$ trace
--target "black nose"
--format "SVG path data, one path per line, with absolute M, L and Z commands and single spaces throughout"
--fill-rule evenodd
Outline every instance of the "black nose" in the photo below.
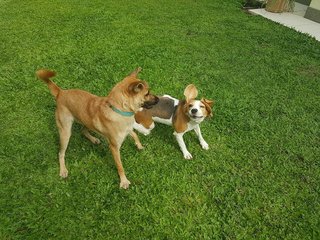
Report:
M 193 114 L 197 113 L 198 109 L 192 109 L 191 112 Z

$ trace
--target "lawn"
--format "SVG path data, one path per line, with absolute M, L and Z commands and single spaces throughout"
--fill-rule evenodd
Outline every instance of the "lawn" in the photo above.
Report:
M 0 239 L 222 239 L 320 239 L 320 172 L 319 168 L 320 150 L 320 43 L 313 38 L 257 16 L 252 16 L 241 10 L 242 0 L 184 0 L 170 1 L 148 0 L 19 1 L 0 0 L 0 128 Z M 209 151 L 202 150 L 193 131 L 185 135 L 186 144 L 194 159 L 185 161 L 169 126 L 157 125 L 150 136 L 139 136 L 146 149 L 138 151 L 129 137 L 120 150 L 128 179 L 133 183 L 128 190 L 119 189 L 119 181 L 113 159 L 105 141 L 98 146 L 92 144 L 80 134 L 81 126 L 75 125 L 66 157 L 69 176 L 67 180 L 60 179 L 58 161 L 59 140 L 54 118 L 55 103 L 47 87 L 33 75 L 38 68 L 48 68 L 57 71 L 56 83 L 63 88 L 80 88 L 101 96 L 106 95 L 114 85 L 139 65 L 143 68 L 140 78 L 146 80 L 155 94 L 168 94 L 182 99 L 185 85 L 194 83 L 199 91 L 199 96 L 215 100 L 214 116 L 201 125 L 203 135 L 210 147 Z

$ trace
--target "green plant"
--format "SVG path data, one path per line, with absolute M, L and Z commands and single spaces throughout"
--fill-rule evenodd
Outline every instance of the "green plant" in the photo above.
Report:
M 40 1 L 0 1 L 0 89 L 0 239 L 245 239 L 319 239 L 320 199 L 319 170 L 320 148 L 320 108 L 319 101 L 320 83 L 320 43 L 313 38 L 260 17 L 246 14 L 240 9 L 242 1 L 208 0 L 197 1 L 187 0 L 135 0 L 74 0 Z M 57 159 L 59 140 L 54 117 L 55 103 L 45 85 L 34 77 L 35 70 L 43 67 L 56 70 L 58 74 L 54 81 L 63 88 L 80 88 L 102 97 L 120 80 L 137 66 L 142 66 L 141 79 L 147 80 L 153 93 L 183 97 L 183 90 L 190 83 L 196 84 L 200 96 L 215 100 L 214 117 L 201 125 L 203 135 L 211 149 L 207 151 L 202 150 L 194 133 L 186 134 L 185 141 L 195 159 L 188 161 L 183 159 L 170 127 L 158 125 L 149 136 L 139 136 L 146 149 L 138 151 L 129 137 L 122 147 L 123 163 L 132 185 L 128 191 L 120 190 L 113 160 L 105 142 L 98 146 L 92 144 L 80 134 L 81 127 L 75 124 L 67 154 L 67 162 L 70 172 L 69 179 L 60 179 Z

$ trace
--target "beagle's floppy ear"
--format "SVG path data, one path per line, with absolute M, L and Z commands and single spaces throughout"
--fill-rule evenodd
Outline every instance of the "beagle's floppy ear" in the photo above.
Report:
M 202 97 L 201 101 L 206 104 L 210 106 L 211 108 L 213 106 L 214 102 L 214 101 L 203 98 Z
M 144 84 L 141 82 L 133 82 L 135 83 L 131 83 L 128 88 L 129 92 L 133 93 L 137 93 L 144 89 Z
M 186 98 L 187 102 L 196 98 L 198 94 L 198 90 L 196 88 L 193 84 L 191 84 L 187 86 L 184 91 L 184 95 Z
M 214 101 L 203 98 L 202 97 L 201 101 L 205 106 L 206 110 L 208 114 L 208 116 L 213 116 L 212 111 L 212 107 L 214 103 Z
M 141 73 L 142 68 L 140 67 L 138 67 L 138 68 L 133 71 L 133 72 L 128 75 L 131 77 L 135 77 L 135 79 L 140 71 Z

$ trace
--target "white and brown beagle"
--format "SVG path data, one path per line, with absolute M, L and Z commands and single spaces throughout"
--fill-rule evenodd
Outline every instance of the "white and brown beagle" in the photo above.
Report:
M 190 159 L 193 157 L 187 149 L 183 139 L 183 135 L 190 130 L 194 130 L 198 138 L 203 149 L 207 150 L 209 147 L 207 143 L 202 136 L 199 124 L 207 117 L 212 116 L 212 109 L 213 101 L 202 98 L 201 100 L 196 100 L 198 93 L 198 91 L 194 85 L 190 84 L 185 88 L 184 93 L 185 99 L 180 101 L 168 95 L 160 96 L 159 98 L 159 102 L 150 109 L 144 109 L 135 114 L 135 122 L 133 127 L 139 132 L 147 136 L 155 126 L 154 122 L 157 122 L 173 126 L 174 130 L 174 134 L 178 142 L 180 148 L 183 153 L 185 159 Z

